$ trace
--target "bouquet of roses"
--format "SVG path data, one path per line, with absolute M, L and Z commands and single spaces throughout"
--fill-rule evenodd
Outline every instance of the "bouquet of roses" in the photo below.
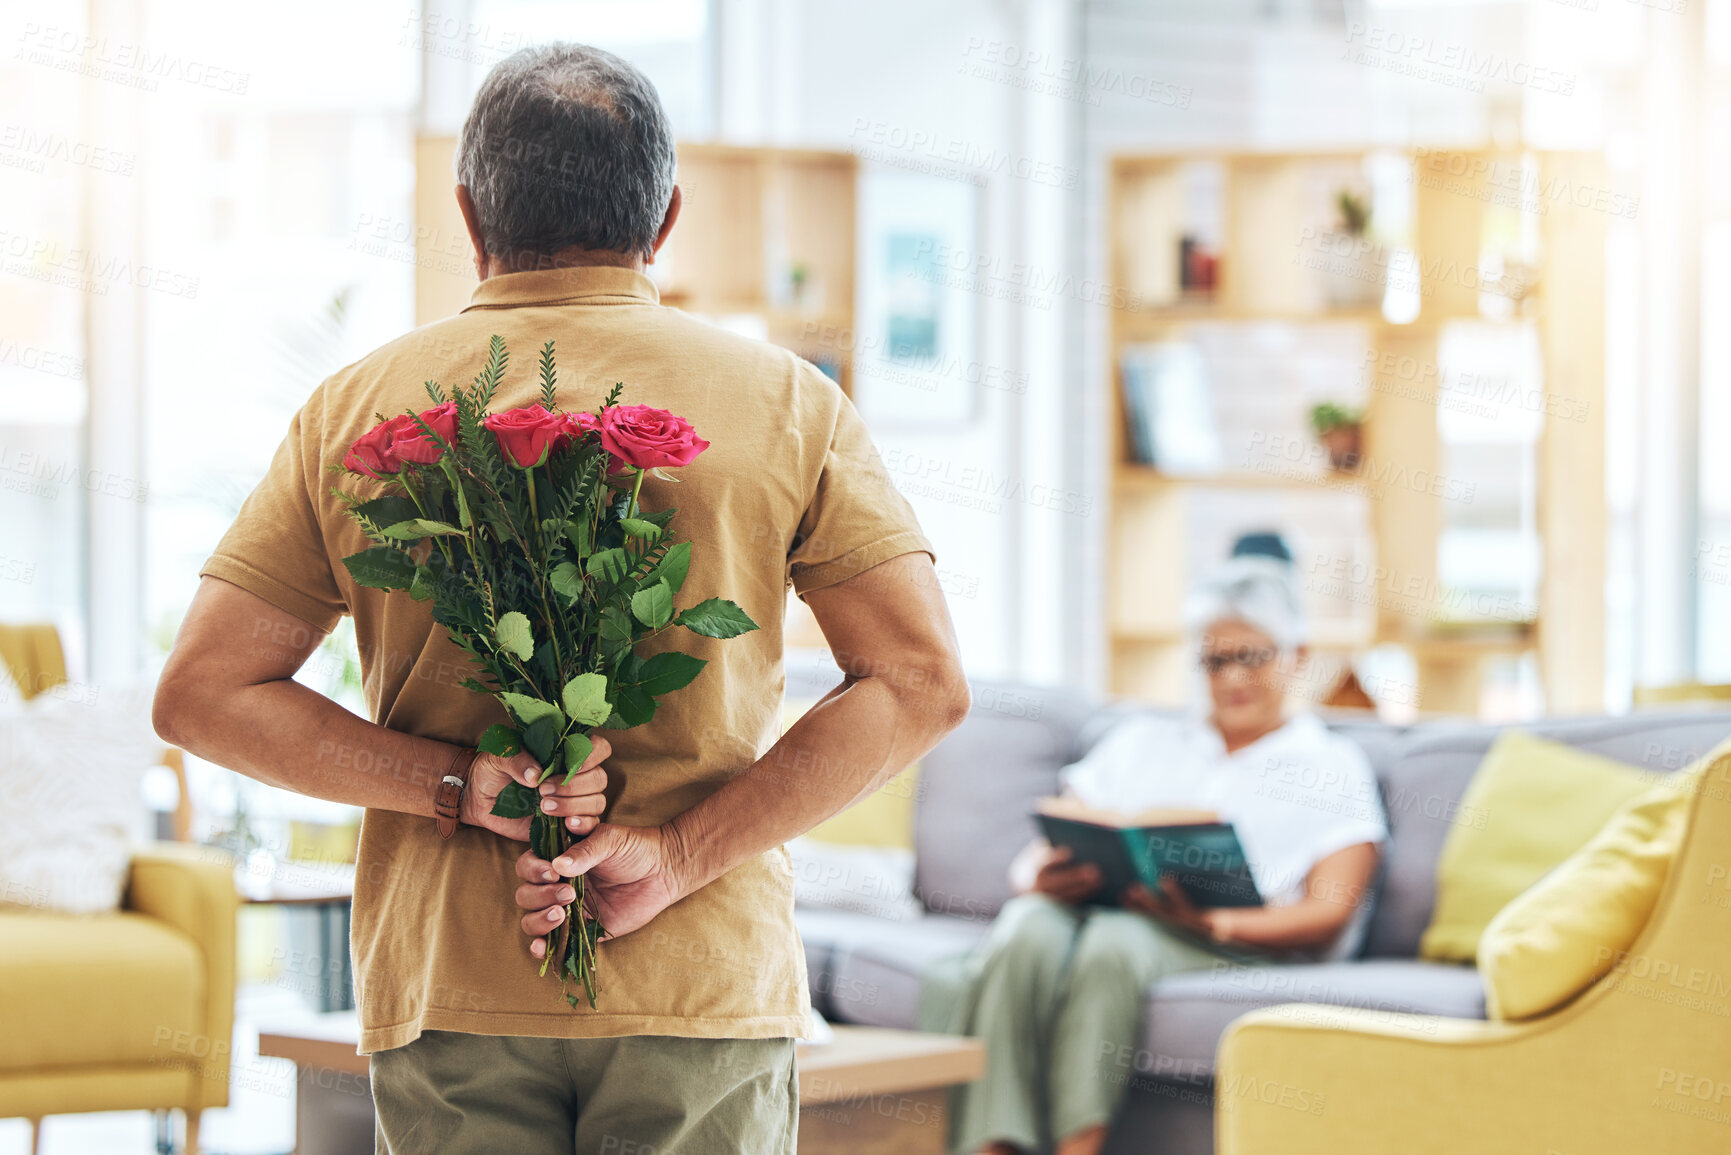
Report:
M 668 534 L 675 509 L 647 512 L 638 505 L 644 474 L 688 464 L 708 446 L 684 419 L 664 410 L 616 404 L 624 385 L 616 385 L 597 412 L 558 411 L 553 341 L 540 354 L 540 403 L 496 413 L 487 412 L 509 358 L 501 337 L 493 335 L 486 364 L 469 389 L 454 387 L 448 401 L 436 381 L 425 382 L 433 407 L 379 420 L 331 470 L 387 482 L 383 493 L 366 497 L 332 488 L 374 545 L 342 560 L 357 583 L 431 602 L 431 614 L 483 675 L 464 679 L 464 688 L 496 697 L 516 725 L 494 725 L 478 738 L 479 750 L 507 758 L 526 748 L 545 770 L 542 779 L 576 773 L 592 750 L 591 730 L 630 728 L 651 721 L 658 697 L 691 683 L 706 662 L 675 650 L 639 658 L 636 644 L 675 625 L 710 638 L 730 638 L 758 627 L 735 603 L 715 597 L 679 611 L 674 605 L 691 563 L 692 545 Z M 597 989 L 595 946 L 606 930 L 585 911 L 581 876 L 563 922 L 548 936 L 540 973 L 552 962 L 559 977 L 582 983 L 592 1007 Z M 531 848 L 550 861 L 576 840 L 558 819 L 541 813 L 534 790 L 514 782 L 501 791 L 492 813 L 509 818 L 531 817 Z

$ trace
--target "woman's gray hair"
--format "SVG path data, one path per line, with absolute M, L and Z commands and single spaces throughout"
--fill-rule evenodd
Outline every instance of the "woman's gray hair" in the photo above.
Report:
M 649 257 L 671 199 L 675 174 L 675 146 L 656 88 L 641 72 L 615 55 L 581 44 L 554 43 L 520 50 L 498 63 L 485 78 L 462 128 L 456 155 L 456 177 L 469 191 L 488 254 L 551 254 L 570 246 Z
M 1306 641 L 1307 629 L 1293 565 L 1267 556 L 1244 555 L 1232 558 L 1217 567 L 1185 601 L 1183 615 L 1186 627 L 1195 634 L 1204 633 L 1212 624 L 1222 621 L 1242 621 L 1266 633 L 1282 650 L 1292 650 Z

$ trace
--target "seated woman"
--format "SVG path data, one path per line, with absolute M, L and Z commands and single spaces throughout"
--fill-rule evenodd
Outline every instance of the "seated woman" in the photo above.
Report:
M 1094 1155 L 1127 1085 L 1149 1064 L 1137 1061 L 1145 991 L 1162 976 L 1232 962 L 1314 961 L 1344 957 L 1355 951 L 1386 825 L 1371 768 L 1361 749 L 1305 711 L 1283 719 L 1287 685 L 1307 657 L 1292 565 L 1268 557 L 1243 556 L 1230 559 L 1186 605 L 1187 625 L 1200 636 L 1199 657 L 1212 701 L 1208 713 L 1182 719 L 1140 713 L 1119 724 L 1084 758 L 1061 770 L 1062 791 L 1090 805 L 1131 813 L 1157 806 L 1207 811 L 1234 825 L 1264 907 L 1197 909 L 1170 883 L 1160 894 L 1135 885 L 1118 896 L 1120 908 L 1085 904 L 1102 885 L 1098 870 L 1037 838 L 1018 855 L 1009 872 L 1016 895 L 1005 905 L 987 936 L 947 980 L 953 989 L 923 991 L 921 1027 L 982 1037 L 987 1049 L 986 1077 L 952 1092 L 954 1150 L 1004 1155 L 1056 1144 L 1058 1155 Z

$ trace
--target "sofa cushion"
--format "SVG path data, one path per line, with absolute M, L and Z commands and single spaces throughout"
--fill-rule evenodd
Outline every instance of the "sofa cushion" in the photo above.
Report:
M 1672 776 L 1626 804 L 1583 848 L 1501 909 L 1487 926 L 1478 947 L 1478 964 L 1486 988 L 1488 1013 L 1492 1019 L 1518 1020 L 1546 1014 L 1596 982 L 1625 956 L 1650 919 L 1688 824 L 1691 796 L 1699 788 L 1708 760 Z
M 1099 707 L 1084 695 L 1067 689 L 1012 684 L 975 683 L 970 716 L 923 759 L 915 820 L 916 888 L 928 912 L 988 921 L 1011 894 L 1007 874 L 1012 857 L 1037 833 L 1030 816 L 1033 799 L 1056 790 L 1059 768 L 1081 756 L 1081 733 Z
M 1136 1062 L 1139 1073 L 1187 1082 L 1212 1077 L 1216 1047 L 1229 1022 L 1252 1010 L 1286 1002 L 1356 1007 L 1389 1014 L 1412 1013 L 1482 1020 L 1485 1015 L 1484 992 L 1477 972 L 1469 966 L 1409 960 L 1386 959 L 1307 964 L 1236 965 L 1225 961 L 1210 969 L 1173 975 L 1154 985 L 1145 1003 L 1144 1037 Z
M 866 914 L 800 908 L 795 915 L 807 949 L 808 964 L 823 968 L 808 973 L 815 1004 L 826 1017 L 855 1024 L 914 1029 L 922 977 L 939 959 L 968 952 L 983 938 L 990 923 L 929 914 L 913 922 L 892 922 Z M 817 1004 L 820 989 L 826 1002 Z
M 0 913 L 0 990 L 5 990 L 7 1036 L 0 1050 L 0 1070 L 41 1072 L 55 1067 L 151 1065 L 178 1067 L 205 1060 L 212 1042 L 202 1034 L 205 981 L 205 962 L 195 943 L 159 920 L 131 912 L 90 916 L 50 912 Z
M 1381 870 L 1375 904 L 1362 953 L 1364 957 L 1414 958 L 1435 906 L 1436 866 L 1447 833 L 1454 823 L 1485 820 L 1460 808 L 1467 784 L 1503 726 L 1437 722 L 1414 728 L 1400 741 L 1382 777 L 1383 800 L 1392 837 Z M 1522 725 L 1526 732 L 1647 769 L 1657 776 L 1677 771 L 1731 735 L 1731 712 L 1655 712 L 1612 718 L 1597 717 L 1553 720 Z

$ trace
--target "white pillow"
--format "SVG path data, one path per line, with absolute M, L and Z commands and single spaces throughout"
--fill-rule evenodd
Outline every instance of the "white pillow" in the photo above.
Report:
M 119 907 L 134 845 L 148 836 L 150 817 L 139 786 L 146 771 L 161 759 L 165 744 L 155 734 L 150 718 L 154 684 L 139 682 L 100 687 L 78 684 L 48 689 L 11 713 L 0 710 L 0 858 L 0 903 L 75 913 L 110 911 Z
M 858 912 L 900 921 L 916 920 L 923 911 L 913 892 L 915 853 L 907 848 L 842 845 L 822 842 L 802 835 L 786 842 L 793 868 L 796 905 Z
M 22 690 L 5 661 L 0 661 L 0 718 L 14 717 L 28 709 Z

